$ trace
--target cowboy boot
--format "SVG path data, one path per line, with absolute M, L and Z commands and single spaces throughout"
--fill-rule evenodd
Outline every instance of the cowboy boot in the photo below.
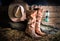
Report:
M 36 17 L 36 23 L 35 32 L 39 35 L 43 36 L 47 34 L 43 32 L 42 32 L 40 28 L 40 26 L 42 18 L 43 13 L 41 12 L 43 12 L 41 8 L 40 10 L 38 10 Z
M 42 36 L 40 36 L 35 33 L 35 29 L 36 19 L 36 15 L 37 11 L 35 11 L 31 13 L 28 17 L 28 19 L 29 17 L 28 22 L 26 30 L 26 33 L 32 37 L 36 38 L 40 38 Z

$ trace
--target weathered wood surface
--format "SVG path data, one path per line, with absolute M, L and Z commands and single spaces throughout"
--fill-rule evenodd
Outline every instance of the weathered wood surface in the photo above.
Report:
M 60 27 L 60 6 L 43 6 L 42 9 L 43 7 L 45 11 L 48 10 L 50 12 L 49 17 L 49 22 L 44 22 L 42 19 L 42 22 L 43 24 L 55 26 Z M 43 20 L 45 17 L 45 13 L 44 11 Z

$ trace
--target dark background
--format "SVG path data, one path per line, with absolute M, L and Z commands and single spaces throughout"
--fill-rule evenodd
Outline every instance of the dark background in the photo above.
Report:
M 40 4 L 44 4 L 44 6 L 46 2 L 52 5 L 52 4 L 56 5 L 60 5 L 60 0 L 23 0 L 23 1 L 28 3 L 30 5 L 40 3 Z M 2 5 L 8 5 L 13 2 L 15 1 L 13 0 L 0 0 L 0 3 L 2 3 Z

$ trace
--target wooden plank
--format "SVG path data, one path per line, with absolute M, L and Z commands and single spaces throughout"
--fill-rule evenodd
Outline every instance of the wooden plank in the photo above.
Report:
M 54 26 L 56 23 L 55 22 L 56 18 L 49 18 L 49 21 L 48 22 L 44 21 L 44 19 L 43 17 L 42 22 L 43 24 L 48 25 Z
M 60 18 L 49 18 L 49 22 L 52 23 L 50 22 L 60 23 Z M 44 20 L 46 18 L 41 19 Z
M 49 21 L 47 22 L 43 21 L 43 20 L 45 17 L 45 13 L 44 11 L 43 15 L 42 23 L 46 25 L 57 26 L 55 27 L 60 27 L 60 6 L 43 6 L 42 9 L 43 7 L 45 12 L 47 10 L 50 12 L 49 19 Z
M 60 27 L 60 18 L 50 18 L 48 22 L 46 22 L 42 20 L 42 22 L 43 24 L 53 26 Z
M 57 24 L 54 26 L 60 28 L 60 24 Z
M 43 17 L 45 17 L 45 13 L 47 9 L 50 13 L 49 16 L 50 17 L 60 17 L 60 6 L 43 6 L 42 9 L 43 7 L 45 12 L 43 13 Z
M 56 24 L 60 24 L 60 18 L 56 18 L 55 22 Z

